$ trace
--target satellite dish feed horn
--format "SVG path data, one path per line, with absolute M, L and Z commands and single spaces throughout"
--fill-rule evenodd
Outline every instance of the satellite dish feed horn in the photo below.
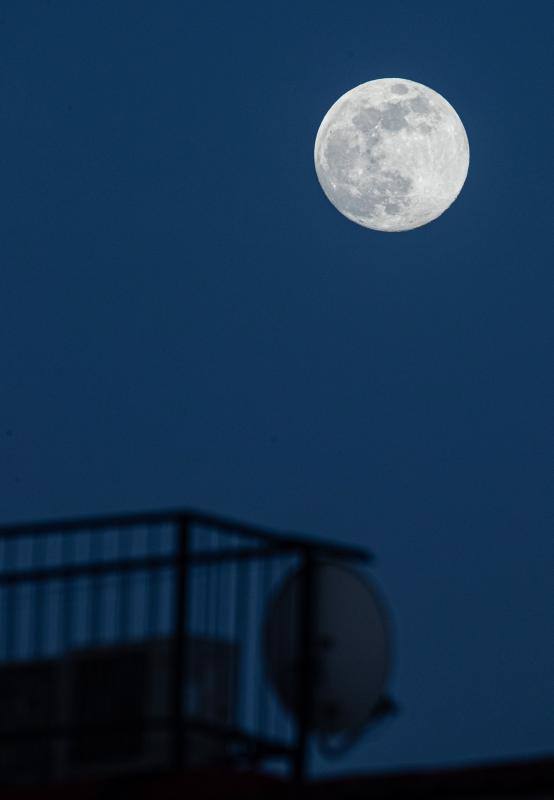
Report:
M 392 712 L 393 704 L 385 693 L 391 667 L 391 642 L 387 615 L 384 604 L 371 582 L 354 569 L 332 562 L 317 560 L 313 567 L 313 651 L 311 660 L 313 667 L 313 712 L 310 726 L 324 755 L 338 755 L 350 747 L 368 726 Z M 302 567 L 288 575 L 269 602 L 265 623 L 264 642 L 266 668 L 269 679 L 283 707 L 294 716 L 298 717 L 300 705 L 299 698 L 301 655 L 301 610 L 305 573 Z

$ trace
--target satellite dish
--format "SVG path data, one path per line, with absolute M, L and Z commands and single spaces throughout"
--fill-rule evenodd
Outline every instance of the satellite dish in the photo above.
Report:
M 333 562 L 316 561 L 313 570 L 313 702 L 313 711 L 310 727 L 327 753 L 338 749 L 329 743 L 339 735 L 345 745 L 339 748 L 341 752 L 356 739 L 369 722 L 388 713 L 392 705 L 384 695 L 391 665 L 391 647 L 388 623 L 384 605 L 372 584 L 356 570 Z M 304 572 L 302 568 L 287 576 L 270 601 L 265 622 L 265 658 L 268 677 L 283 707 L 293 715 L 298 716 L 301 661 L 300 627 Z

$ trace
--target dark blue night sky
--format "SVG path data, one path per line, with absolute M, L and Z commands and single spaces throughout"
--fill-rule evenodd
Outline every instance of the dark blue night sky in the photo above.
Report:
M 551 216 L 552 8 L 549 2 L 218 3 L 6 0 L 0 7 L 0 521 L 185 505 L 367 546 L 378 555 L 375 573 L 393 608 L 398 650 L 393 690 L 403 712 L 331 769 L 358 769 L 513 757 L 549 751 L 554 743 L 552 578 L 554 345 Z M 411 232 L 390 235 L 363 229 L 338 214 L 321 192 L 313 166 L 313 141 L 322 116 L 340 95 L 361 82 L 389 76 L 410 78 L 440 91 L 457 110 L 468 132 L 472 158 L 468 178 L 457 202 L 437 221 Z

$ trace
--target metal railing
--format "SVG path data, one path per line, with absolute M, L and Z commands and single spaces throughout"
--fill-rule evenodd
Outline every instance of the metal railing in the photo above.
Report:
M 102 759 L 121 761 L 122 769 L 184 769 L 198 761 L 263 764 L 275 759 L 298 782 L 305 777 L 312 701 L 313 565 L 316 559 L 368 561 L 367 551 L 300 536 L 279 534 L 219 517 L 180 509 L 168 511 L 0 526 L 0 784 L 24 780 L 55 781 L 104 768 Z M 305 579 L 299 603 L 300 657 L 297 673 L 300 702 L 297 715 L 290 717 L 280 706 L 268 682 L 263 661 L 263 623 L 268 601 L 291 570 L 300 570 Z

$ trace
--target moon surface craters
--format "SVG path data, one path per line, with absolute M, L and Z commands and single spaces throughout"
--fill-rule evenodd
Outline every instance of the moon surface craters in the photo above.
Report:
M 388 231 L 405 230 L 423 225 L 440 215 L 456 198 L 464 182 L 469 164 L 469 149 L 464 128 L 457 114 L 444 98 L 429 88 L 411 81 L 399 79 L 381 79 L 364 84 L 343 95 L 331 108 L 324 118 L 317 135 L 314 154 L 316 170 L 320 183 L 329 200 L 348 218 L 367 227 Z

